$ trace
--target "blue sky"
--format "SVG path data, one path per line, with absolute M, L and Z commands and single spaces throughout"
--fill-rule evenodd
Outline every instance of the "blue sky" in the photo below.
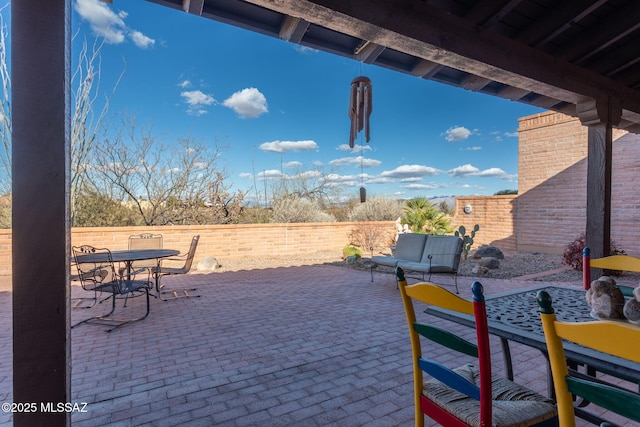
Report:
M 254 194 L 254 182 L 263 190 L 266 180 L 287 178 L 301 172 L 320 171 L 332 174 L 332 181 L 343 188 L 343 194 L 357 196 L 359 187 L 364 184 L 369 195 L 389 195 L 401 198 L 461 195 L 490 195 L 500 190 L 517 189 L 517 118 L 542 111 L 537 108 L 428 81 L 353 60 L 314 50 L 144 1 L 113 0 L 112 4 L 91 0 L 73 0 L 74 50 L 82 38 L 107 37 L 102 53 L 102 91 L 110 91 L 124 69 L 109 109 L 110 114 L 135 114 L 138 122 L 148 123 L 171 140 L 189 136 L 212 144 L 217 141 L 226 147 L 222 159 L 232 187 Z M 353 78 L 364 74 L 373 81 L 373 112 L 371 116 L 371 139 L 368 145 L 360 135 L 353 150 L 348 149 L 350 123 L 348 116 L 350 82 Z

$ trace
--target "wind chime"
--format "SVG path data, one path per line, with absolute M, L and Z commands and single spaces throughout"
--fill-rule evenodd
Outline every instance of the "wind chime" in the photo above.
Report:
M 372 86 L 371 81 L 368 77 L 360 76 L 353 79 L 351 83 L 350 100 L 349 110 L 348 114 L 351 121 L 349 144 L 350 148 L 354 148 L 354 144 L 358 133 L 364 129 L 366 143 L 370 142 L 370 117 L 372 110 Z M 360 200 L 362 204 L 366 201 L 366 190 L 364 187 L 364 176 L 362 171 L 361 175 L 363 183 L 360 189 Z M 364 150 L 361 150 L 361 170 L 364 167 L 363 162 Z

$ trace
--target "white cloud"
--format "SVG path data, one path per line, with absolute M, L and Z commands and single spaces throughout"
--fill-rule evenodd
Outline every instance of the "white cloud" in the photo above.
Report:
M 515 132 L 505 132 L 504 136 L 505 135 L 507 137 L 512 137 L 516 138 L 518 137 L 518 133 L 517 131 Z
M 236 92 L 223 102 L 223 105 L 233 109 L 241 118 L 256 118 L 263 114 L 268 112 L 266 97 L 256 88 L 246 88 L 237 92 Z
M 182 88 L 186 88 L 191 86 L 191 84 L 190 80 L 186 79 L 178 83 L 178 86 Z
M 336 159 L 329 162 L 330 165 L 338 166 L 343 165 L 351 165 L 349 164 L 365 167 L 375 167 L 379 166 L 382 162 L 378 160 L 367 158 L 362 157 L 364 156 L 358 156 L 356 157 L 349 157 Z
M 456 177 L 475 176 L 481 171 L 476 167 L 475 167 L 470 164 L 464 164 L 466 165 L 459 166 L 448 171 L 447 173 L 452 176 Z
M 514 179 L 514 175 L 507 174 L 505 171 L 499 168 L 489 168 L 481 171 L 480 169 L 470 164 L 466 164 L 452 169 L 447 172 L 450 176 L 457 177 L 467 177 L 471 176 L 482 177 L 496 178 L 501 179 L 510 180 Z
M 80 17 L 84 20 L 88 22 L 94 34 L 98 37 L 104 38 L 106 43 L 115 44 L 119 44 L 124 42 L 126 37 L 130 38 L 137 47 L 146 48 L 153 45 L 156 41 L 138 31 L 131 29 L 126 25 L 125 20 L 127 17 L 127 13 L 123 11 L 116 13 L 104 2 L 97 0 L 76 0 L 75 4 L 75 8 Z
M 447 141 L 454 142 L 464 140 L 470 136 L 472 132 L 468 129 L 464 127 L 460 126 L 455 126 L 448 129 L 445 133 L 445 137 Z
M 397 178 L 401 179 L 415 177 L 431 176 L 436 175 L 442 173 L 442 171 L 431 167 L 420 165 L 404 165 L 390 171 L 385 171 L 381 173 L 381 177 Z
M 249 178 L 249 179 L 253 177 L 253 174 L 244 172 L 243 172 L 239 174 L 239 177 L 242 178 Z
M 369 151 L 373 149 L 368 145 L 356 145 L 352 148 L 347 144 L 341 144 L 335 149 L 342 151 L 351 151 L 349 152 L 357 153 L 363 151 Z
M 190 114 L 199 116 L 208 113 L 203 107 L 216 103 L 216 100 L 210 95 L 206 94 L 199 90 L 194 90 L 192 91 L 183 91 L 180 95 L 188 106 L 187 112 Z
M 468 147 L 467 150 L 470 151 L 478 151 L 482 149 L 482 147 L 478 146 L 471 146 L 473 147 Z
M 279 170 L 264 170 L 257 174 L 258 178 L 262 180 L 279 179 L 285 178 L 288 177 Z
M 260 145 L 260 149 L 264 151 L 269 152 L 284 153 L 290 151 L 304 151 L 317 150 L 318 146 L 315 141 L 309 140 L 305 140 L 301 141 L 278 141 L 266 142 Z
M 140 31 L 134 30 L 135 31 L 131 31 L 130 36 L 135 45 L 141 48 L 147 48 L 154 45 L 155 44 L 155 40 L 141 33 Z
M 314 54 L 319 52 L 318 50 L 297 44 L 292 45 L 296 51 L 302 54 Z
M 302 163 L 299 161 L 289 161 L 291 162 L 287 162 L 282 165 L 285 168 L 289 168 L 298 167 L 302 166 Z
M 429 183 L 431 184 L 410 184 L 403 187 L 405 188 L 415 190 L 430 190 L 438 188 L 442 188 L 444 186 L 433 183 Z

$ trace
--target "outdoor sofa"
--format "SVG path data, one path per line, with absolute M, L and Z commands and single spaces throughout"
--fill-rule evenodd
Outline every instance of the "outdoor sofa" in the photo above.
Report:
M 392 256 L 373 256 L 371 268 L 377 265 L 381 265 L 393 267 L 399 267 L 406 271 L 420 272 L 424 281 L 425 274 L 429 274 L 428 281 L 432 273 L 438 273 L 453 274 L 456 290 L 458 293 L 457 274 L 463 247 L 463 240 L 458 236 L 431 235 L 412 233 L 398 234 L 395 250 Z

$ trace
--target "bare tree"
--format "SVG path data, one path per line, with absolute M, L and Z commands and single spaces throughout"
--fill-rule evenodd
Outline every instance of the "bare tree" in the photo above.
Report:
M 98 96 L 101 72 L 100 65 L 100 53 L 104 42 L 96 39 L 90 50 L 88 42 L 84 40 L 78 56 L 78 63 L 72 77 L 72 86 L 76 88 L 73 93 L 71 149 L 71 175 L 70 179 L 71 193 L 71 220 L 73 225 L 76 211 L 76 196 L 85 185 L 85 166 L 92 152 L 92 148 L 109 107 L 110 100 L 124 72 L 119 77 L 111 93 L 106 96 L 101 108 L 96 114 L 94 110 Z M 8 4 L 0 9 L 0 83 L 2 87 L 2 95 L 0 99 L 0 141 L 2 145 L 0 152 L 0 194 L 3 198 L 0 202 L 0 228 L 10 227 L 12 167 L 12 137 L 11 78 L 7 63 L 7 48 L 8 28 L 4 20 L 4 14 Z
M 70 178 L 71 198 L 71 207 L 70 212 L 72 225 L 77 213 L 77 199 L 81 192 L 91 187 L 87 179 L 87 165 L 91 163 L 91 158 L 94 154 L 93 149 L 104 123 L 111 99 L 124 73 L 124 69 L 118 78 L 111 93 L 106 95 L 101 109 L 96 113 L 94 109 L 98 95 L 100 85 L 101 71 L 100 53 L 105 41 L 95 40 L 91 50 L 85 38 L 80 51 L 78 65 L 72 77 L 72 84 L 77 87 L 74 92 L 74 104 L 72 122 L 71 153 L 71 174 Z
M 225 182 L 227 178 L 225 170 L 218 165 L 222 149 L 217 142 L 211 147 L 190 137 L 180 138 L 176 143 L 166 144 L 149 129 L 136 125 L 135 116 L 125 119 L 113 137 L 107 136 L 96 146 L 90 175 L 92 185 L 100 194 L 129 206 L 138 212 L 144 224 L 149 225 L 222 223 L 235 222 L 241 213 L 244 194 L 240 193 L 231 194 Z

